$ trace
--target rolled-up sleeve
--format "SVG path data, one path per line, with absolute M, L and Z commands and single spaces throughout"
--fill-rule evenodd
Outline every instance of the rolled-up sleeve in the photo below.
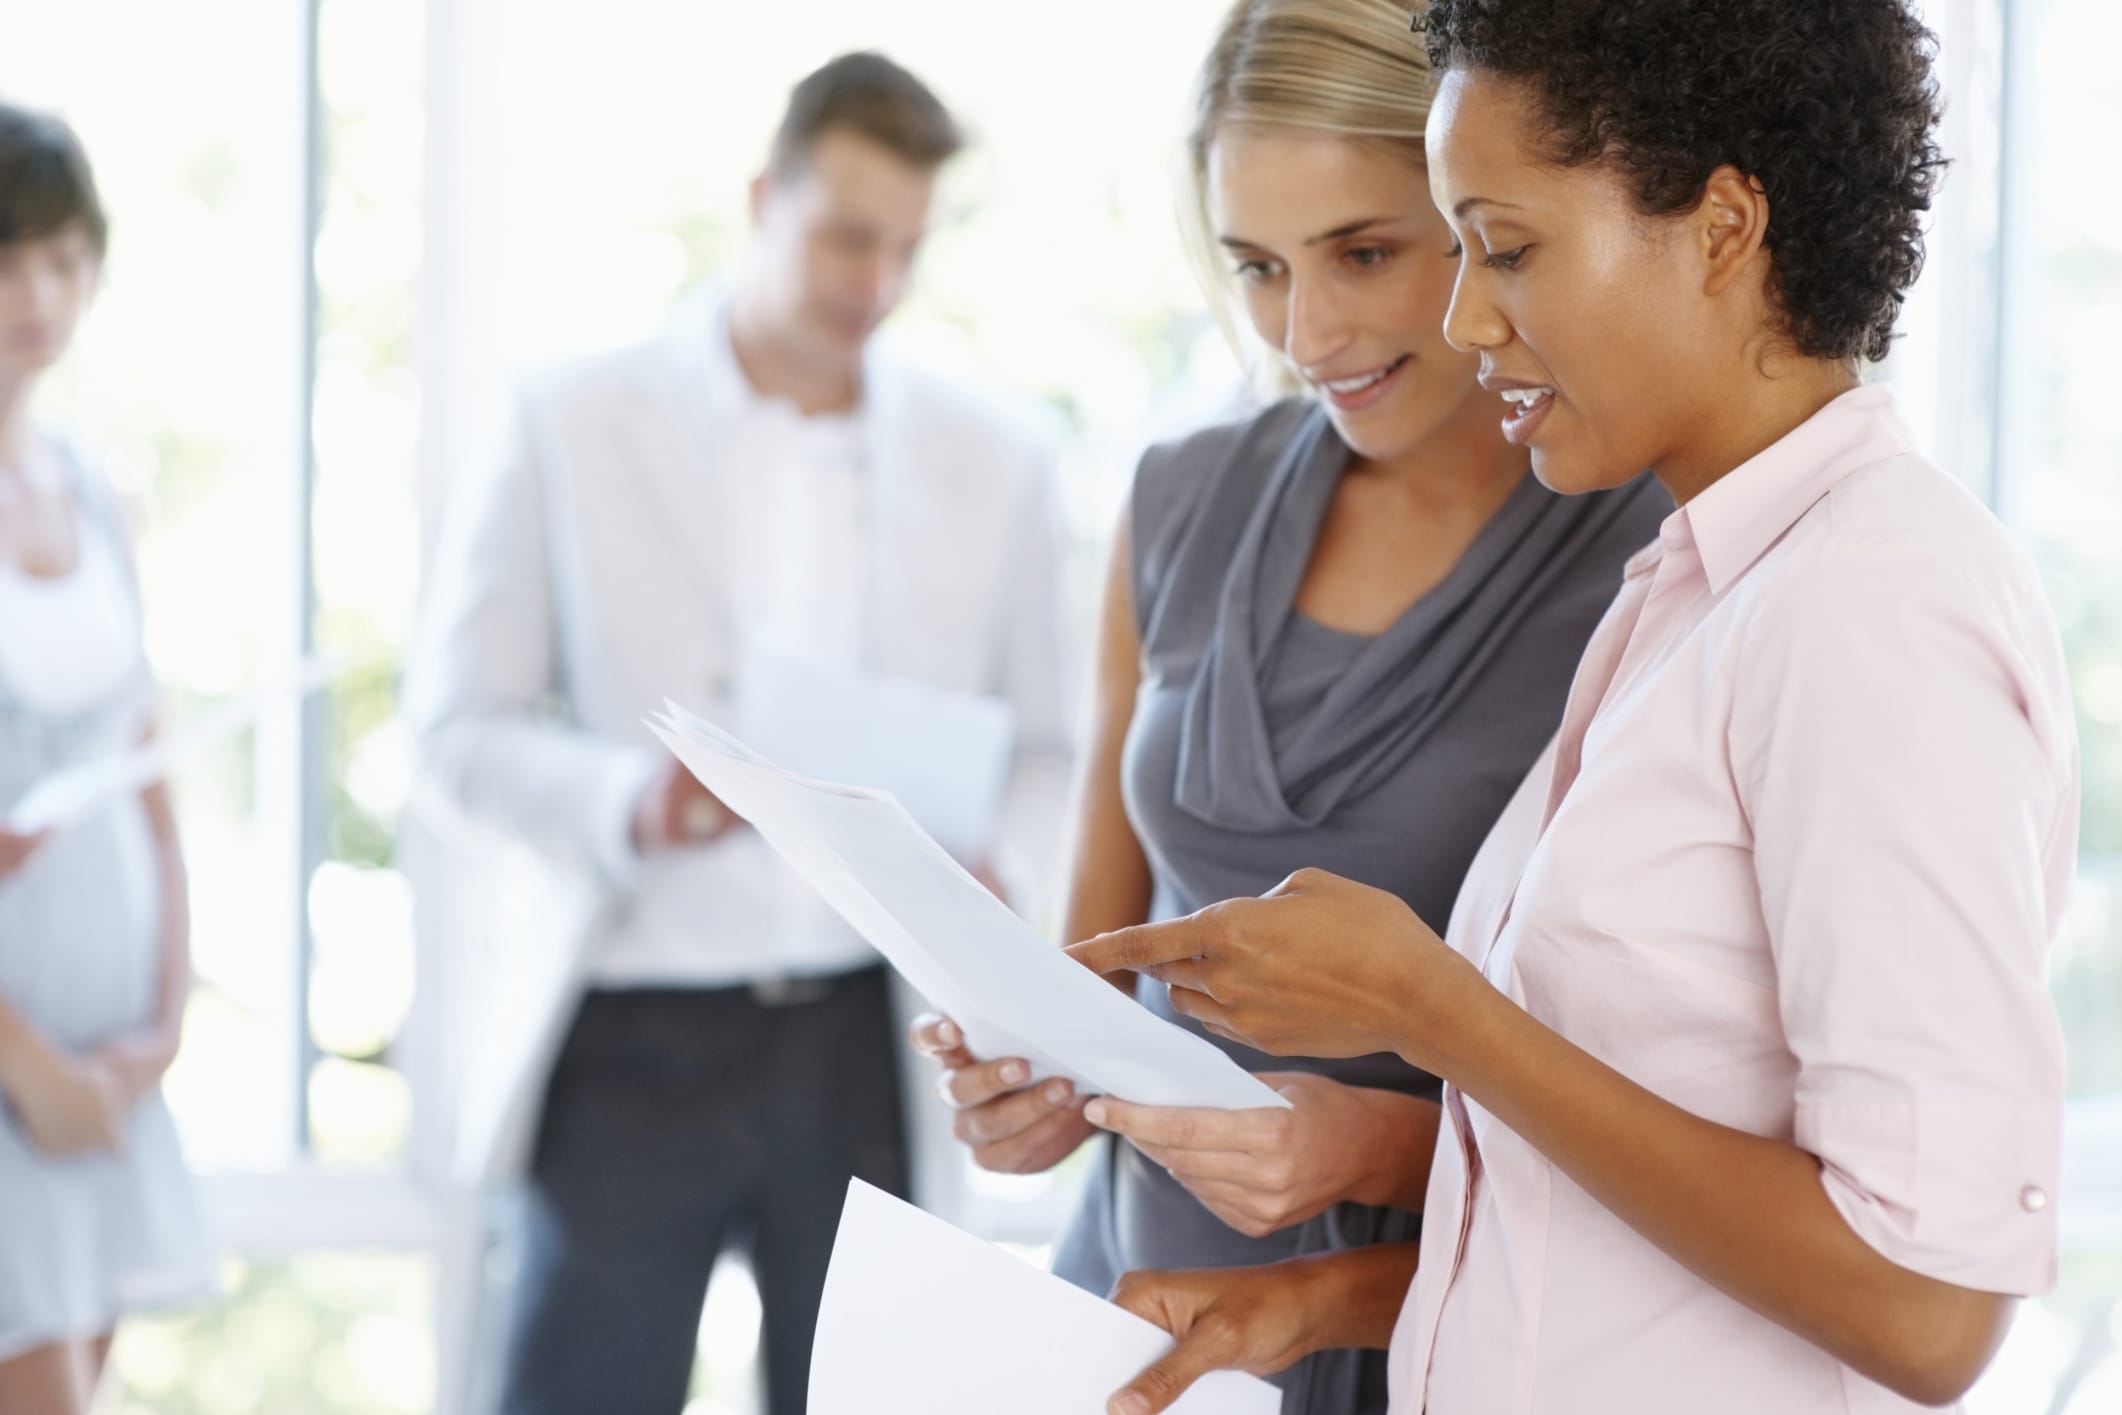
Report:
M 2064 1064 L 2060 1031 L 2046 987 L 2046 958 L 2076 846 L 2076 754 L 2059 654 L 2043 619 L 1925 550 L 1895 542 L 1832 540 L 1809 548 L 1749 630 L 1732 678 L 1731 763 L 1752 836 L 1764 923 L 1772 942 L 1782 1023 L 1797 1064 L 1795 1142 L 1819 1157 L 1829 1199 L 1865 1242 L 1902 1267 L 1972 1289 L 2034 1295 L 2054 1283 Z

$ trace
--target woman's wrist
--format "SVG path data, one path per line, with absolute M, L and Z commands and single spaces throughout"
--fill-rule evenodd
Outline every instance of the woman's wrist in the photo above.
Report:
M 1418 1243 L 1369 1245 L 1333 1253 L 1287 1260 L 1293 1281 L 1298 1285 L 1306 1318 L 1300 1354 L 1335 1349 L 1386 1349 L 1417 1267 Z
M 29 1068 L 34 1064 L 37 1052 L 43 1045 L 42 1040 L 28 1022 L 4 1002 L 0 1002 L 0 1093 L 11 1097 L 17 1094 Z
M 180 1028 L 178 1024 L 164 1021 L 156 1023 L 118 1039 L 116 1044 L 144 1062 L 151 1062 L 163 1068 L 173 1063 L 179 1050 Z
M 1499 1028 L 1502 1011 L 1519 1011 L 1469 960 L 1450 952 L 1449 966 L 1420 969 L 1418 975 L 1395 987 L 1394 996 L 1401 1001 L 1400 1021 L 1392 1036 L 1391 1050 L 1409 1065 L 1463 1087 L 1465 1077 L 1478 1071 Z
M 1366 990 L 1375 1011 L 1369 1020 L 1378 1050 L 1398 1054 L 1418 1069 L 1437 1074 L 1434 1056 L 1446 1039 L 1443 1035 L 1458 1019 L 1452 998 L 1440 995 L 1440 983 L 1450 989 L 1458 973 L 1471 971 L 1403 899 L 1385 894 L 1391 913 L 1376 923 L 1380 936 Z M 1440 954 L 1462 966 L 1441 969 L 1436 965 Z
M 1437 1104 L 1403 1092 L 1369 1088 L 1351 1088 L 1364 1110 L 1361 1124 L 1363 1169 L 1344 1196 L 1350 1201 L 1370 1206 L 1419 1211 L 1423 1205 L 1438 1126 Z
M 140 1030 L 110 1040 L 97 1049 L 97 1057 L 124 1065 L 142 1087 L 158 1084 L 161 1077 L 174 1062 L 179 1048 L 179 1028 L 175 1025 L 162 1020 Z

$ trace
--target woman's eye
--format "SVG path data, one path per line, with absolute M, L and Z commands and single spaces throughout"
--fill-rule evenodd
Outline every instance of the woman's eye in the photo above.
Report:
M 1353 248 L 1347 253 L 1346 258 L 1353 264 L 1361 268 L 1369 268 L 1381 265 L 1390 259 L 1392 252 L 1381 246 Z
M 1273 271 L 1271 263 L 1256 260 L 1243 262 L 1238 265 L 1235 272 L 1239 279 L 1250 282 L 1259 282 L 1271 278 Z
M 1529 245 L 1519 247 L 1509 251 L 1499 252 L 1490 255 L 1484 261 L 1485 266 L 1507 270 L 1516 270 L 1529 249 Z

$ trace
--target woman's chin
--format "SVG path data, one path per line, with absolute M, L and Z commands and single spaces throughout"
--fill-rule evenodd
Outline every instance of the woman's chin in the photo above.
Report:
M 1535 445 L 1531 452 L 1531 469 L 1538 481 L 1556 494 L 1570 496 L 1614 489 L 1632 481 L 1641 469 L 1621 470 L 1609 465 L 1606 460 L 1574 455 L 1566 448 L 1554 448 Z
M 59 362 L 65 351 L 65 344 L 46 341 L 24 341 L 20 344 L 0 351 L 0 379 L 12 384 L 40 376 Z
M 1353 413 L 1345 412 L 1323 401 L 1331 422 L 1342 442 L 1367 462 L 1391 461 L 1420 445 L 1424 438 L 1435 431 L 1434 421 L 1413 415 L 1405 405 L 1383 405 Z

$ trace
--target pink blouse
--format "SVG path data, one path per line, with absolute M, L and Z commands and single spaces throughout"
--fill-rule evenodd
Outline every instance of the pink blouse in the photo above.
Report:
M 1676 512 L 1629 568 L 1622 592 L 1585 652 L 1558 737 L 1476 859 L 1449 936 L 1508 996 L 1558 1033 L 1676 1105 L 1722 1124 L 1791 1142 L 1818 1156 L 1830 1201 L 1862 1239 L 1899 1266 L 1972 1289 L 2034 1295 L 2053 1283 L 2064 1058 L 2043 973 L 2075 864 L 2078 758 L 2062 649 L 2031 565 L 1982 505 L 1918 453 L 1885 388 L 1850 392 Z M 1471 1099 L 1449 1087 L 1416 1278 L 1393 1339 L 1395 1415 L 1903 1412 L 1917 1408 L 1713 1288 L 1639 1236 Z

